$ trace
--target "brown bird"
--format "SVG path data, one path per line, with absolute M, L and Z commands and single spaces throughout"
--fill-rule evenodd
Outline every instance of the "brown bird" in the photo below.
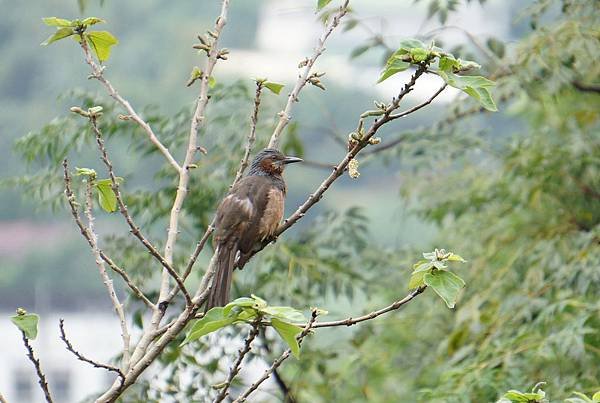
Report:
M 213 307 L 226 305 L 229 301 L 232 274 L 235 267 L 242 268 L 250 257 L 255 246 L 268 237 L 273 235 L 283 217 L 286 192 L 286 185 L 282 176 L 284 168 L 287 164 L 303 161 L 299 158 L 286 156 L 277 150 L 273 149 L 265 149 L 256 155 L 246 176 L 236 183 L 218 207 L 215 222 L 215 233 L 213 239 L 216 257 L 215 263 L 216 267 L 213 282 L 207 302 L 206 310 Z

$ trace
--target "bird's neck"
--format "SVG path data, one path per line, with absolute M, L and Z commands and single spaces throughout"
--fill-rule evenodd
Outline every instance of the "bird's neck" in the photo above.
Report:
M 281 190 L 285 193 L 286 191 L 286 186 L 282 174 L 273 172 L 266 172 L 262 170 L 254 170 L 249 172 L 247 176 L 259 176 L 266 177 L 272 179 L 273 185 Z

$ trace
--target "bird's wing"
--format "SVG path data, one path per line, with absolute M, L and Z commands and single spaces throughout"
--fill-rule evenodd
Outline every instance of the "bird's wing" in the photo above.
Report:
M 215 225 L 215 234 L 214 239 L 216 244 L 224 244 L 238 241 L 245 232 L 253 216 L 256 212 L 254 206 L 247 193 L 244 189 L 234 188 L 230 194 L 222 200 L 217 210 Z

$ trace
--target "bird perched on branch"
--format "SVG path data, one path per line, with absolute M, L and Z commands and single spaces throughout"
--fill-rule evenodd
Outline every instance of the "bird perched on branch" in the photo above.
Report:
M 283 217 L 286 192 L 286 185 L 282 175 L 286 164 L 301 162 L 300 158 L 286 156 L 277 150 L 273 149 L 264 149 L 256 155 L 246 176 L 236 183 L 218 207 L 215 222 L 215 233 L 213 239 L 215 247 L 215 257 L 213 261 L 216 266 L 212 285 L 207 302 L 206 310 L 213 307 L 226 305 L 229 301 L 232 274 L 235 267 L 242 268 L 252 254 L 255 245 L 274 234 Z

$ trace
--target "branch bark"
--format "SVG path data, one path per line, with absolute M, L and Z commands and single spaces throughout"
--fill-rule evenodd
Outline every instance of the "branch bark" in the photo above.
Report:
M 254 340 L 259 332 L 260 318 L 253 323 L 252 322 L 252 327 L 248 335 L 245 340 L 244 345 L 238 352 L 237 358 L 232 365 L 228 373 L 227 379 L 225 380 L 224 384 L 219 393 L 213 401 L 213 403 L 219 403 L 223 401 L 229 394 L 228 390 L 232 382 L 235 377 L 239 372 L 243 360 L 246 355 L 251 349 L 251 345 Z
M 263 374 L 260 378 L 256 381 L 245 391 L 237 398 L 232 403 L 239 403 L 246 402 L 249 395 L 253 393 L 262 383 L 268 379 L 271 375 L 291 354 L 291 349 L 288 349 L 278 357 L 273 363 Z M 304 328 L 304 329 L 297 337 L 298 343 L 300 345 L 305 336 L 309 334 L 315 322 L 318 315 L 317 310 L 313 309 L 312 313 L 311 318 Z
M 319 39 L 316 47 L 311 57 L 306 59 L 300 64 L 303 68 L 293 89 L 289 95 L 285 107 L 279 114 L 280 119 L 270 139 L 268 147 L 277 149 L 279 146 L 281 134 L 291 119 L 291 110 L 294 102 L 298 101 L 299 93 L 306 84 L 311 70 L 318 57 L 325 51 L 325 42 L 339 23 L 348 10 L 349 0 L 345 0 L 344 4 L 341 6 Z
M 123 366 L 128 367 L 130 356 L 130 336 L 123 307 L 115 291 L 112 280 L 108 275 L 104 263 L 105 263 L 100 254 L 97 241 L 97 236 L 94 230 L 94 218 L 92 212 L 92 188 L 93 184 L 90 178 L 86 185 L 85 212 L 88 221 L 87 230 L 91 243 L 92 250 L 98 269 L 108 293 L 116 313 L 119 319 L 121 330 L 121 335 L 123 342 Z
M 122 97 L 108 80 L 103 76 L 104 67 L 100 67 L 94 60 L 86 41 L 82 40 L 80 44 L 84 54 L 86 62 L 90 67 L 92 71 L 90 78 L 95 78 L 105 87 L 111 97 L 123 107 L 127 112 L 129 118 L 137 123 L 145 132 L 151 141 L 158 149 L 177 172 L 181 172 L 181 168 L 177 162 L 170 153 L 168 149 L 162 144 L 150 126 L 135 110 L 127 100 Z
M 38 379 L 38 382 L 44 394 L 47 403 L 53 403 L 53 401 L 45 375 L 41 369 L 41 365 L 39 359 L 35 357 L 35 354 L 33 349 L 29 342 L 29 340 L 25 334 L 25 332 L 21 331 L 22 335 L 22 339 L 25 346 L 27 350 L 27 355 L 29 359 L 33 364 L 35 368 Z
M 59 319 L 60 338 L 65 344 L 67 350 L 76 356 L 79 360 L 90 364 L 94 367 L 104 369 L 108 371 L 115 372 L 123 381 L 125 377 L 123 372 L 119 368 L 109 365 L 100 363 L 96 361 L 90 359 L 86 357 L 75 349 L 72 344 L 68 339 L 65 332 L 64 327 L 64 319 Z

